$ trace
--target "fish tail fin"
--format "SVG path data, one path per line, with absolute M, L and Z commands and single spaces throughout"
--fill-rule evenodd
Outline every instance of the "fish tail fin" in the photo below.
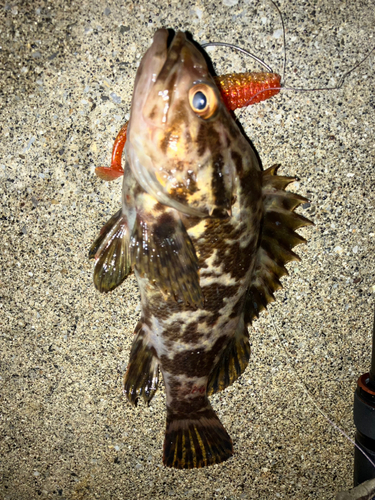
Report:
M 168 408 L 166 431 L 164 445 L 163 462 L 165 466 L 181 469 L 187 469 L 198 468 L 223 462 L 233 455 L 233 448 L 232 441 L 207 399 L 207 405 L 203 410 L 181 416 L 173 413 Z

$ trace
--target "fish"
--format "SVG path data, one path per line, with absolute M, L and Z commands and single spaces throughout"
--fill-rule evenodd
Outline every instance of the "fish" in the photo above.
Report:
M 104 226 L 89 250 L 89 257 L 95 259 L 94 284 L 101 293 L 116 289 L 133 271 L 138 282 L 141 299 L 141 316 L 136 328 L 124 381 L 124 394 L 134 406 L 141 397 L 148 405 L 157 390 L 160 371 L 165 384 L 167 413 L 163 457 L 164 466 L 180 469 L 192 469 L 221 463 L 233 455 L 233 443 L 210 403 L 208 396 L 225 389 L 241 376 L 250 361 L 249 326 L 275 297 L 273 293 L 281 287 L 280 278 L 287 274 L 286 263 L 300 258 L 293 251 L 294 246 L 307 241 L 295 231 L 312 223 L 294 210 L 308 200 L 285 189 L 295 178 L 278 175 L 279 164 L 263 170 L 260 159 L 226 107 L 202 53 L 185 32 L 176 32 L 172 38 L 167 30 L 161 29 L 155 32 L 152 44 L 143 57 L 136 75 L 129 121 L 127 125 L 121 207 Z
M 220 91 L 223 100 L 227 108 L 232 111 L 240 108 L 259 103 L 272 97 L 278 94 L 281 88 L 281 76 L 275 73 L 255 72 L 247 72 L 245 73 L 235 73 L 218 76 L 214 76 L 214 80 Z M 96 175 L 103 180 L 110 182 L 123 175 L 124 171 L 121 165 L 122 154 L 126 142 L 128 122 L 126 122 L 121 128 L 116 137 L 114 142 L 110 166 L 100 166 L 95 168 Z

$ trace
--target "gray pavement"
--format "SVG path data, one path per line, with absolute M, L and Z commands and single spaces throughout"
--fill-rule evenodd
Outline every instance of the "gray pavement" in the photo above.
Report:
M 0 279 L 0 394 L 1 464 L 0 497 L 5 500 L 48 499 L 84 500 L 91 499 L 331 499 L 341 490 L 352 488 L 353 446 L 321 415 L 316 405 L 353 438 L 352 403 L 357 377 L 368 369 L 375 285 L 374 55 L 348 77 L 340 91 L 307 93 L 286 92 L 240 113 L 239 119 L 266 167 L 278 162 L 283 165 L 282 173 L 300 177 L 291 189 L 311 199 L 299 212 L 314 220 L 315 226 L 301 231 L 309 243 L 296 249 L 303 261 L 291 264 L 276 301 L 251 328 L 252 355 L 248 369 L 234 385 L 210 400 L 234 442 L 235 456 L 226 463 L 201 470 L 181 471 L 165 469 L 161 462 L 165 420 L 165 397 L 162 385 L 150 406 L 131 407 L 122 395 L 122 381 L 139 312 L 138 288 L 133 276 L 112 294 L 100 295 L 94 288 L 88 250 L 103 223 L 119 208 L 121 180 L 106 184 L 94 175 L 94 167 L 109 164 L 113 140 L 129 112 L 135 71 L 157 28 L 165 27 L 190 31 L 196 41 L 227 41 L 248 48 L 279 72 L 283 71 L 279 15 L 267 0 L 178 1 L 80 1 L 13 1 L 1 6 L 0 59 L 0 194 L 1 198 Z M 332 85 L 374 45 L 375 10 L 371 0 L 350 1 L 282 1 L 279 6 L 285 17 L 288 54 L 286 73 L 288 86 L 317 87 Z M 259 69 L 251 60 L 224 48 L 209 50 L 218 73 Z

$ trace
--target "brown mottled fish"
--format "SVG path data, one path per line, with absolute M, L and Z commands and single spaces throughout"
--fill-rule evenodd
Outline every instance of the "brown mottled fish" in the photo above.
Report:
M 277 175 L 277 165 L 262 172 L 258 158 L 230 115 L 208 70 L 204 57 L 182 32 L 178 32 L 168 46 L 168 30 L 159 30 L 142 60 L 136 77 L 125 151 L 126 159 L 122 196 L 122 207 L 105 225 L 90 251 L 90 257 L 95 257 L 94 283 L 103 292 L 116 288 L 133 269 L 140 288 L 142 310 L 124 381 L 124 391 L 134 405 L 141 395 L 148 404 L 157 389 L 159 368 L 166 386 L 167 418 L 163 463 L 168 467 L 193 468 L 220 463 L 233 455 L 232 441 L 209 403 L 208 396 L 232 384 L 246 368 L 250 354 L 247 326 L 274 297 L 273 292 L 281 286 L 279 279 L 287 273 L 285 263 L 298 258 L 291 248 L 305 240 L 294 231 L 310 222 L 293 210 L 307 200 L 284 189 L 294 179 Z

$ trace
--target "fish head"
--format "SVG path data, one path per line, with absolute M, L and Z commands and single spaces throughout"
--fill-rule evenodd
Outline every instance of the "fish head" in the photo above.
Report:
M 230 215 L 235 179 L 235 170 L 230 153 L 231 137 L 240 134 L 221 97 L 220 93 L 209 72 L 204 56 L 183 32 L 177 32 L 169 45 L 169 31 L 162 29 L 156 32 L 152 44 L 141 61 L 135 83 L 126 147 L 127 159 L 134 174 L 141 186 L 159 202 L 177 209 L 187 215 L 202 217 L 226 217 Z

